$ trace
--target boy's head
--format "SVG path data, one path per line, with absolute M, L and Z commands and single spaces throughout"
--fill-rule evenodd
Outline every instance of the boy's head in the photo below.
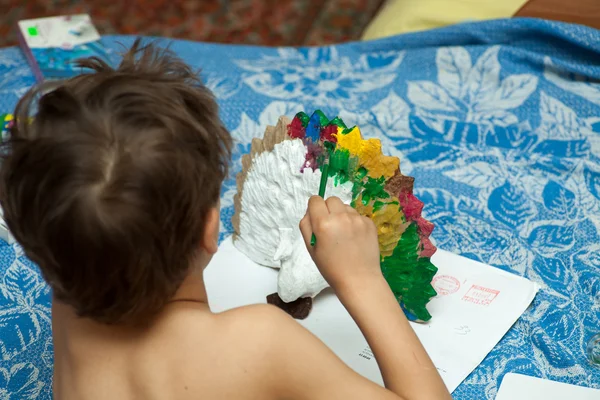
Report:
M 155 314 L 173 295 L 189 271 L 193 260 L 204 250 L 215 252 L 215 212 L 231 149 L 231 138 L 219 118 L 217 105 L 210 91 L 201 85 L 193 71 L 169 52 L 148 46 L 141 49 L 137 41 L 116 70 L 97 59 L 82 60 L 80 64 L 95 71 L 60 83 L 47 83 L 31 90 L 19 101 L 0 173 L 0 200 L 8 226 L 28 257 L 39 265 L 56 298 L 72 307 L 81 316 L 108 323 L 138 323 Z M 208 232 L 206 225 L 209 218 L 212 232 Z

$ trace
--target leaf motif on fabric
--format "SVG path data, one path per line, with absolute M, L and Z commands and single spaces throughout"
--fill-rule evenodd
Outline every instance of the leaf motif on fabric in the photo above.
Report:
M 413 81 L 408 83 L 408 97 L 412 103 L 424 109 L 442 111 L 458 111 L 459 107 L 449 94 L 440 86 L 430 81 Z
M 481 124 L 494 125 L 504 127 L 517 124 L 519 121 L 517 117 L 513 113 L 503 110 L 495 110 L 493 111 L 485 111 L 481 112 L 473 113 L 468 116 L 468 122 L 471 122 Z
M 233 81 L 226 78 L 214 76 L 207 76 L 206 82 L 206 86 L 215 96 L 218 99 L 224 100 L 230 98 L 236 94 L 241 88 L 241 81 Z
M 537 248 L 542 253 L 548 255 L 554 255 L 556 252 L 569 250 L 574 244 L 574 226 L 554 225 L 542 225 L 534 228 L 528 239 L 528 241 L 533 248 Z
M 340 105 L 347 109 L 355 109 L 369 92 L 382 88 L 392 83 L 398 77 L 398 69 L 404 58 L 404 52 L 395 51 L 377 52 L 362 55 L 357 58 L 344 55 L 335 47 L 323 47 L 319 48 L 281 49 L 278 53 L 279 57 L 267 56 L 257 59 L 235 61 L 241 68 L 252 73 L 244 79 L 244 83 L 259 94 L 273 98 L 287 101 L 291 100 L 308 101 L 314 106 L 325 107 Z
M 444 175 L 456 181 L 481 189 L 497 186 L 502 177 L 498 175 L 494 167 L 488 163 L 481 161 L 479 161 L 451 170 L 443 172 Z
M 540 92 L 540 110 L 541 124 L 539 130 L 542 137 L 546 139 L 553 139 L 566 140 L 579 139 L 583 136 L 580 131 L 581 125 L 578 117 L 575 111 L 560 101 L 546 94 L 545 92 Z
M 436 59 L 436 63 L 438 71 L 438 83 L 444 88 L 454 97 L 461 98 L 461 92 L 463 87 L 466 83 L 468 75 L 472 67 L 471 57 L 468 51 L 463 47 L 443 47 L 437 50 Z
M 475 105 L 475 109 L 479 111 L 497 111 L 498 109 L 505 110 L 516 108 L 520 106 L 527 100 L 537 87 L 538 82 L 538 78 L 533 75 L 527 74 L 511 75 L 503 80 L 500 85 L 491 96 L 480 97 Z
M 0 291 L 7 301 L 7 306 L 0 310 L 0 356 L 6 360 L 25 350 L 28 346 L 37 341 L 42 331 L 42 324 L 50 321 L 50 310 L 44 305 L 45 301 L 41 296 L 48 295 L 49 289 L 36 271 L 20 262 L 15 261 L 7 270 L 0 285 Z
M 583 174 L 586 185 L 589 191 L 596 199 L 600 200 L 600 172 L 595 171 L 587 167 L 583 168 Z
M 555 181 L 551 180 L 547 184 L 543 192 L 543 200 L 545 205 L 548 209 L 565 216 L 572 217 L 577 214 L 577 210 L 575 200 L 575 194 Z
M 31 300 L 30 296 L 36 292 L 37 292 L 40 286 L 44 288 L 47 287 L 45 283 L 41 278 L 38 272 L 30 268 L 15 260 L 7 270 L 0 283 L 0 293 L 8 300 L 19 303 L 26 303 Z
M 442 140 L 445 129 L 445 121 L 442 119 L 423 117 L 419 115 L 411 114 L 409 116 L 409 128 L 413 136 L 417 138 L 428 138 L 433 139 L 437 137 Z
M 587 100 L 597 105 L 600 105 L 600 86 L 597 82 L 593 83 L 586 77 L 576 74 L 568 73 L 554 65 L 550 57 L 546 56 L 544 59 L 544 76 L 546 79 L 562 89 L 582 97 Z
M 549 336 L 555 341 L 563 341 L 568 339 L 573 336 L 577 337 L 581 333 L 577 323 L 574 319 L 572 315 L 569 314 L 568 310 L 560 309 L 552 304 L 549 309 L 540 320 L 539 322 L 548 336 Z
M 490 195 L 488 201 L 488 207 L 496 219 L 511 228 L 516 229 L 524 225 L 526 221 L 537 215 L 537 209 L 530 201 L 522 190 L 516 187 L 508 181 L 501 186 L 493 190 Z
M 545 361 L 554 368 L 562 369 L 575 366 L 577 363 L 572 351 L 561 343 L 555 342 L 541 327 L 534 330 L 531 338 L 534 346 L 534 351 L 538 350 Z
M 250 144 L 253 138 L 262 137 L 263 131 L 257 123 L 253 120 L 244 112 L 242 112 L 240 122 L 237 128 L 236 128 L 230 132 L 235 141 L 242 144 Z
M 8 360 L 26 349 L 30 345 L 38 340 L 42 331 L 41 323 L 36 313 L 24 313 L 19 308 L 13 307 L 7 307 L 0 310 L 0 355 L 3 360 Z
M 260 114 L 258 120 L 258 126 L 263 132 L 266 127 L 270 125 L 275 125 L 281 116 L 287 116 L 291 119 L 299 112 L 304 109 L 303 105 L 297 102 L 274 101 L 265 107 L 265 109 Z
M 600 271 L 600 243 L 596 243 L 586 248 L 586 252 L 577 256 L 580 261 L 595 267 Z
M 4 393 L 8 396 L 1 399 L 35 399 L 39 396 L 44 384 L 39 378 L 39 369 L 31 363 L 18 363 L 13 365 L 10 369 L 0 368 L 0 394 Z
M 571 173 L 574 169 L 576 165 L 574 160 L 564 158 L 554 157 L 547 155 L 541 155 L 535 159 L 531 165 L 531 167 L 539 170 L 545 174 L 552 174 L 555 178 L 562 177 L 566 175 Z
M 417 165 L 421 166 L 426 165 L 435 165 L 439 168 L 443 163 L 449 163 L 455 159 L 456 151 L 452 146 L 434 142 L 430 143 L 426 143 L 410 146 L 403 146 L 401 143 L 396 146 L 405 153 L 413 165 Z
M 571 158 L 584 157 L 588 156 L 590 149 L 590 144 L 586 137 L 582 139 L 574 140 L 544 140 L 537 144 L 532 150 L 533 152 L 544 155 L 551 155 L 555 157 L 567 157 Z
M 387 71 L 391 72 L 396 70 L 401 64 L 405 56 L 406 52 L 390 51 L 385 52 L 376 52 L 360 55 L 358 62 L 361 67 L 361 71 L 366 72 L 372 70 Z
M 537 256 L 533 264 L 535 271 L 543 278 L 544 282 L 553 282 L 561 285 L 565 285 L 569 277 L 565 263 L 559 258 Z
M 328 46 L 324 47 L 308 48 L 299 49 L 298 51 L 304 54 L 307 59 L 310 63 L 316 63 L 320 62 L 325 63 L 329 63 L 333 61 L 338 61 L 339 57 L 337 48 L 332 46 Z
M 43 353 L 42 353 L 41 357 L 46 367 L 51 368 L 53 367 L 54 355 L 53 357 L 54 351 L 53 341 L 51 336 L 49 336 L 46 342 Z
M 519 238 L 511 237 L 505 246 L 494 246 L 493 249 L 502 248 L 503 250 L 499 252 L 495 251 L 487 262 L 490 264 L 518 273 L 520 275 L 524 275 L 532 264 L 534 259 L 533 253 L 525 246 L 524 246 Z
M 487 49 L 477 60 L 470 72 L 467 78 L 467 84 L 466 86 L 468 98 L 472 103 L 477 99 L 491 97 L 495 91 L 499 86 L 500 64 L 498 60 L 498 54 L 501 46 L 494 46 Z
M 410 112 L 410 109 L 406 102 L 393 91 L 390 91 L 389 95 L 374 106 L 371 111 L 379 127 L 387 136 L 394 137 L 410 137 L 410 133 L 408 123 L 408 116 Z
M 590 309 L 593 309 L 596 304 L 600 301 L 600 267 L 593 268 L 579 272 L 578 277 L 578 282 L 581 289 L 583 293 L 589 300 L 588 304 Z

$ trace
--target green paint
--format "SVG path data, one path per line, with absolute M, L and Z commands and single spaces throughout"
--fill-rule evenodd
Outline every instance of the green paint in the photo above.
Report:
M 321 127 L 325 127 L 329 125 L 330 123 L 330 121 L 329 120 L 321 110 L 317 110 L 313 113 L 315 114 L 319 117 L 320 125 Z
M 332 142 L 326 141 L 324 141 L 322 142 L 325 148 L 330 154 L 335 150 L 336 146 L 336 144 Z
M 334 184 L 337 186 L 346 183 L 352 179 L 358 164 L 358 158 L 350 155 L 350 152 L 346 149 L 336 149 L 329 152 L 329 176 L 334 177 Z
M 331 120 L 329 124 L 331 125 L 335 125 L 343 129 L 347 129 L 347 127 L 343 121 L 343 120 L 338 117 L 335 117 L 335 118 Z
M 296 114 L 296 116 L 301 122 L 303 127 L 306 128 L 310 119 L 310 116 L 304 112 L 300 112 Z
M 381 259 L 381 269 L 385 278 L 398 301 L 408 313 L 413 314 L 419 320 L 426 321 L 432 318 L 425 306 L 436 294 L 431 284 L 437 269 L 428 258 L 419 257 L 421 243 L 416 223 L 411 223 L 401 236 L 392 254 Z M 390 195 L 385 189 L 385 177 L 372 178 L 368 176 L 369 171 L 364 167 L 358 165 L 358 157 L 351 155 L 347 149 L 337 149 L 336 144 L 329 142 L 322 142 L 325 150 L 318 158 L 322 173 L 319 195 L 324 197 L 326 184 L 329 177 L 333 178 L 336 186 L 350 181 L 354 184 L 352 190 L 353 197 L 352 204 L 354 208 L 358 198 L 362 196 L 362 201 L 365 206 L 373 205 L 373 212 L 377 212 L 389 206 L 401 207 L 398 201 L 393 201 Z M 318 110 L 314 112 L 319 116 L 321 126 L 335 125 L 343 129 L 342 134 L 349 134 L 355 127 L 348 128 L 342 120 L 337 117 L 329 121 L 323 113 Z M 301 112 L 296 115 L 302 123 L 305 128 L 311 118 L 306 113 Z M 314 234 L 310 241 L 313 246 L 317 243 Z M 406 218 L 401 214 L 402 223 L 406 223 Z
M 351 132 L 355 129 L 355 126 L 349 128 L 347 128 L 342 131 L 342 134 L 345 135 Z
M 376 178 L 367 177 L 367 181 L 363 184 L 362 197 L 362 201 L 365 206 L 372 200 L 382 199 L 386 199 L 390 197 L 389 193 L 385 192 L 385 177 Z
M 373 212 L 376 212 L 382 209 L 384 205 L 386 205 L 387 204 L 381 201 L 377 200 L 376 200 L 373 205 Z
M 368 174 L 368 170 L 365 167 L 361 166 L 357 171 L 355 175 L 355 180 L 358 181 L 362 181 L 367 174 Z
M 431 281 L 438 270 L 431 262 L 429 258 L 420 258 L 418 254 L 420 241 L 416 224 L 412 223 L 401 237 L 392 255 L 383 259 L 381 263 L 382 273 L 396 297 L 404 305 L 407 310 L 416 315 L 419 320 L 427 321 L 432 318 L 425 306 L 430 299 L 437 294 L 431 285 Z
M 27 30 L 28 34 L 33 37 L 38 36 L 38 31 L 37 27 L 33 26 L 32 27 L 28 27 Z

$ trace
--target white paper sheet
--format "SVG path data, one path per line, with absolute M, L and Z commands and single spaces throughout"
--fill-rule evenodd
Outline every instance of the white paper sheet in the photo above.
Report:
M 497 395 L 496 400 L 563 400 L 567 399 L 574 400 L 600 400 L 600 390 L 571 385 L 519 374 L 508 373 L 504 377 Z
M 439 270 L 433 282 L 439 295 L 429 303 L 428 308 L 433 317 L 428 324 L 411 324 L 440 373 L 449 390 L 453 391 L 480 363 L 526 309 L 539 289 L 538 285 L 526 279 L 454 254 L 438 250 L 432 260 Z M 266 296 L 277 291 L 277 270 L 257 265 L 237 250 L 229 237 L 222 244 L 214 259 L 205 272 L 205 278 L 210 306 L 215 313 L 244 305 L 266 302 Z M 375 360 L 361 332 L 337 298 L 329 289 L 315 298 L 312 311 L 308 318 L 300 323 L 315 334 L 352 368 L 364 376 L 380 384 L 384 383 Z

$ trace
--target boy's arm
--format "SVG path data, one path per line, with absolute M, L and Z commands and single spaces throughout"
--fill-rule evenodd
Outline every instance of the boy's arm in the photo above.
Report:
M 337 292 L 338 296 L 361 330 L 374 354 L 383 377 L 386 388 L 408 400 L 413 399 L 430 399 L 434 400 L 452 399 L 438 372 L 409 323 L 385 280 L 383 278 L 354 287 L 339 288 Z
M 411 400 L 399 396 L 367 379 L 357 373 L 350 368 L 340 359 L 320 340 L 287 315 L 274 307 L 262 308 L 262 317 L 256 317 L 263 321 L 268 320 L 273 333 L 269 335 L 268 344 L 262 348 L 266 349 L 263 362 L 269 365 L 264 371 L 264 388 L 268 388 L 270 396 L 264 398 L 299 400 L 363 400 L 367 399 L 396 400 Z
M 379 247 L 376 228 L 369 218 L 361 216 L 351 207 L 343 204 L 339 199 L 333 197 L 326 200 L 315 196 L 310 199 L 307 213 L 300 224 L 300 228 L 308 249 L 320 271 L 336 293 L 361 330 L 372 350 L 380 368 L 386 387 L 406 400 L 417 399 L 451 399 L 450 395 L 435 367 L 412 329 L 381 272 Z M 310 239 L 314 232 L 318 240 L 316 246 L 311 246 Z
M 387 389 L 375 384 L 352 370 L 331 351 L 326 345 L 291 318 L 278 310 L 269 310 L 269 319 L 275 335 L 270 335 L 269 356 L 264 362 L 273 362 L 268 385 L 275 390 L 274 397 L 297 400 L 308 399 L 322 400 L 337 399 L 369 399 L 440 400 L 451 399 L 450 395 L 391 292 L 384 279 L 380 282 L 374 281 L 352 291 L 351 297 L 338 293 L 346 307 L 361 329 L 373 352 L 380 368 Z

